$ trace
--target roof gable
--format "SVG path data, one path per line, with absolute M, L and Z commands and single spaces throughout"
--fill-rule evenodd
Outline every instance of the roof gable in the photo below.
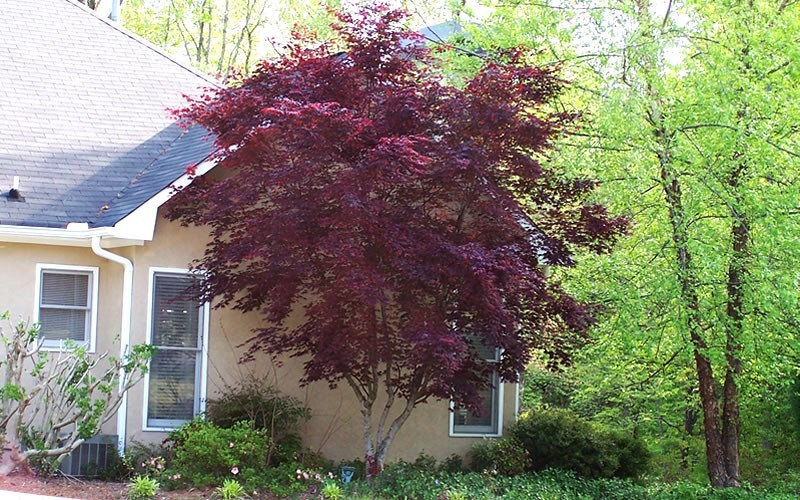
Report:
M 24 2 L 4 2 L 4 18 L 0 38 L 0 82 L 0 213 L 0 225 L 61 228 L 72 222 L 86 222 L 92 227 L 111 226 L 183 174 L 188 163 L 200 163 L 213 149 L 202 128 L 185 132 L 175 125 L 167 110 L 184 104 L 183 95 L 199 95 L 202 89 L 216 82 L 179 63 L 136 36 L 100 17 L 72 0 L 37 0 L 36 5 Z M 15 176 L 19 176 L 19 189 L 25 201 L 12 201 L 5 196 Z

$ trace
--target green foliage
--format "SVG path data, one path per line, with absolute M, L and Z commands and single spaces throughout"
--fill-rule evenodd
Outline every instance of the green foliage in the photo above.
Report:
M 135 467 L 131 457 L 127 454 L 120 456 L 116 447 L 108 447 L 107 453 L 110 455 L 107 459 L 107 463 L 106 467 L 98 471 L 98 477 L 103 480 L 116 482 L 129 480 L 135 471 Z
M 794 2 L 742 1 L 713 2 L 690 0 L 651 2 L 597 0 L 588 8 L 581 2 L 494 2 L 487 16 L 468 29 L 473 44 L 489 51 L 521 44 L 537 47 L 543 60 L 558 61 L 571 83 L 558 106 L 583 115 L 580 133 L 565 135 L 549 156 L 547 167 L 601 179 L 597 199 L 632 218 L 631 233 L 609 257 L 578 256 L 579 266 L 555 271 L 572 293 L 602 307 L 591 345 L 575 359 L 567 387 L 545 374 L 535 373 L 525 388 L 537 386 L 538 393 L 522 393 L 527 407 L 566 406 L 593 421 L 623 428 L 645 438 L 654 452 L 658 473 L 667 479 L 692 478 L 704 467 L 705 455 L 695 365 L 689 328 L 698 325 L 706 346 L 699 349 L 712 363 L 718 394 L 727 368 L 726 335 L 743 360 L 741 375 L 735 375 L 741 404 L 742 472 L 746 479 L 768 481 L 800 469 L 800 452 L 786 389 L 797 381 L 800 336 L 797 313 L 800 297 L 797 276 L 800 192 L 798 188 L 800 140 L 796 126 L 798 103 L 800 5 Z M 728 314 L 730 265 L 744 264 L 742 322 L 738 327 Z M 681 188 L 681 217 L 674 220 L 663 190 L 673 182 Z M 731 231 L 740 220 L 748 223 L 746 252 L 734 252 Z M 673 221 L 685 237 L 686 266 L 679 270 Z M 679 278 L 688 275 L 698 303 L 688 307 Z M 469 71 L 464 61 L 471 58 L 453 52 L 454 66 Z
M 153 466 L 158 463 L 159 459 L 164 460 L 165 465 L 169 467 L 169 458 L 171 458 L 171 451 L 168 447 L 158 444 L 144 443 L 133 440 L 127 443 L 124 460 L 130 464 L 134 473 L 140 475 L 149 475 L 153 473 Z
M 331 479 L 329 479 L 324 482 L 321 492 L 322 497 L 326 500 L 339 500 L 343 498 L 343 492 L 342 488 L 339 483 Z
M 609 440 L 610 440 L 612 449 L 618 458 L 618 464 L 613 477 L 624 478 L 637 478 L 641 476 L 649 470 L 652 455 L 643 440 L 618 430 L 606 432 Z
M 268 431 L 275 445 L 269 450 L 270 458 L 275 454 L 282 456 L 291 456 L 300 451 L 301 441 L 296 431 L 302 422 L 310 418 L 310 411 L 296 399 L 282 394 L 263 378 L 250 375 L 242 378 L 235 383 L 224 388 L 219 398 L 207 401 L 206 418 L 218 427 L 229 428 L 239 422 L 247 421 L 252 422 L 255 428 Z
M 147 477 L 148 476 L 137 475 L 130 481 L 128 488 L 128 498 L 132 500 L 154 498 L 159 488 L 159 484 L 157 480 Z
M 305 492 L 309 486 L 309 481 L 320 483 L 322 479 L 316 480 L 313 474 L 302 470 L 302 465 L 295 462 L 286 462 L 271 468 L 263 476 L 256 478 L 252 478 L 247 482 L 248 488 L 259 489 L 265 489 L 277 497 L 291 497 L 299 493 Z M 302 474 L 305 472 L 306 477 Z
M 448 473 L 453 473 L 462 472 L 464 468 L 463 464 L 463 460 L 461 456 L 457 454 L 453 454 L 441 461 L 437 470 Z
M 524 379 L 524 389 L 522 393 L 522 409 L 528 409 L 541 407 L 568 408 L 578 386 L 577 382 L 571 377 L 571 373 L 566 370 L 555 371 L 542 368 L 533 363 L 526 372 Z
M 241 473 L 242 478 L 251 478 L 266 474 L 268 467 L 268 452 L 272 442 L 266 430 L 254 428 L 251 422 L 238 422 L 229 428 L 221 428 L 208 421 L 198 418 L 170 434 L 169 439 L 173 442 L 172 449 L 173 459 L 168 473 L 172 476 L 179 475 L 181 480 L 197 487 L 221 484 L 224 480 Z
M 487 441 L 474 445 L 471 451 L 471 469 L 478 472 L 487 472 L 509 476 L 517 475 L 531 469 L 532 465 L 528 451 L 516 439 L 496 439 Z
M 592 499 L 643 500 L 647 499 L 670 500 L 700 499 L 713 500 L 755 499 L 788 500 L 797 496 L 789 491 L 757 489 L 745 484 L 742 488 L 714 489 L 704 484 L 682 482 L 670 483 L 638 484 L 630 480 L 615 478 L 590 479 L 577 476 L 574 472 L 554 469 L 535 473 L 526 473 L 511 477 L 473 472 L 465 473 L 432 473 L 415 469 L 411 463 L 387 465 L 387 471 L 393 476 L 389 479 L 379 476 L 371 485 L 363 480 L 346 486 L 344 495 L 348 498 L 363 498 L 439 500 L 446 499 L 460 500 L 466 498 L 484 500 L 504 499 L 523 500 L 535 499 L 552 500 L 585 500 Z
M 592 426 L 567 410 L 554 410 L 531 411 L 523 416 L 510 430 L 509 435 L 528 453 L 529 463 L 529 470 L 540 471 L 549 468 L 555 468 L 573 471 L 580 476 L 588 478 L 635 478 L 646 472 L 650 455 L 642 441 L 620 433 L 603 431 Z
M 221 486 L 217 488 L 216 493 L 218 496 L 224 500 L 236 500 L 248 497 L 247 496 L 245 489 L 240 483 L 232 479 L 226 479 Z

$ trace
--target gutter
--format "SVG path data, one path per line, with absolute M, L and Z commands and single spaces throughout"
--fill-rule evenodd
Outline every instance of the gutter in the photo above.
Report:
M 119 359 L 123 360 L 128 353 L 130 341 L 130 331 L 132 315 L 133 264 L 130 260 L 101 248 L 100 236 L 93 236 L 91 240 L 91 248 L 96 255 L 123 266 L 123 280 L 122 307 L 120 337 L 120 350 Z M 127 391 L 122 394 L 122 400 L 117 413 L 117 420 L 118 448 L 120 456 L 124 453 L 126 441 L 127 421 Z M 124 389 L 124 369 L 120 369 L 119 390 Z
M 143 245 L 147 235 L 142 231 L 138 234 L 134 234 L 130 231 L 124 232 L 112 227 L 89 228 L 87 223 L 71 223 L 65 228 L 54 228 L 0 224 L 0 241 L 5 242 L 78 247 L 89 247 L 91 239 L 97 237 L 112 238 L 109 242 L 111 247 L 118 247 L 136 245 Z

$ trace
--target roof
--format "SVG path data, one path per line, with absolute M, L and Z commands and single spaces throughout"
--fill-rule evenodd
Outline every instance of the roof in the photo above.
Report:
M 419 30 L 418 33 L 424 36 L 426 40 L 436 43 L 442 42 L 456 35 L 463 34 L 464 32 L 460 24 L 457 20 L 451 20 L 434 25 L 427 26 Z
M 202 162 L 214 149 L 204 129 L 181 130 L 166 110 L 184 105 L 183 94 L 196 96 L 216 82 L 166 55 L 152 45 L 71 0 L 38 0 L 34 3 L 2 0 L 3 18 L 0 22 L 0 187 L 0 225 L 62 228 L 72 222 L 86 222 L 91 227 L 112 226 L 183 175 L 188 164 Z M 19 176 L 19 191 L 24 201 L 10 200 L 7 195 L 15 176 Z

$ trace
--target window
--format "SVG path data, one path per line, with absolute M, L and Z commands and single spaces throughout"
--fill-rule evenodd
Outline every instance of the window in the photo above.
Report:
M 450 436 L 500 436 L 502 432 L 502 416 L 503 386 L 496 371 L 490 375 L 490 385 L 479 393 L 483 401 L 482 411 L 478 413 L 462 407 L 457 407 L 451 403 Z M 491 349 L 481 346 L 477 346 L 478 354 L 493 364 L 499 361 L 500 349 Z
M 157 349 L 151 360 L 146 386 L 145 417 L 145 430 L 162 430 L 173 429 L 190 420 L 203 411 L 204 381 L 208 305 L 199 303 L 188 295 L 187 291 L 197 278 L 185 272 L 151 270 L 151 291 L 148 340 Z
M 33 320 L 40 324 L 40 335 L 45 349 L 60 349 L 67 340 L 74 340 L 77 344 L 87 346 L 90 351 L 94 351 L 97 312 L 96 312 L 98 276 L 98 271 L 96 267 L 38 264 L 37 268 L 36 289 L 36 307 Z

